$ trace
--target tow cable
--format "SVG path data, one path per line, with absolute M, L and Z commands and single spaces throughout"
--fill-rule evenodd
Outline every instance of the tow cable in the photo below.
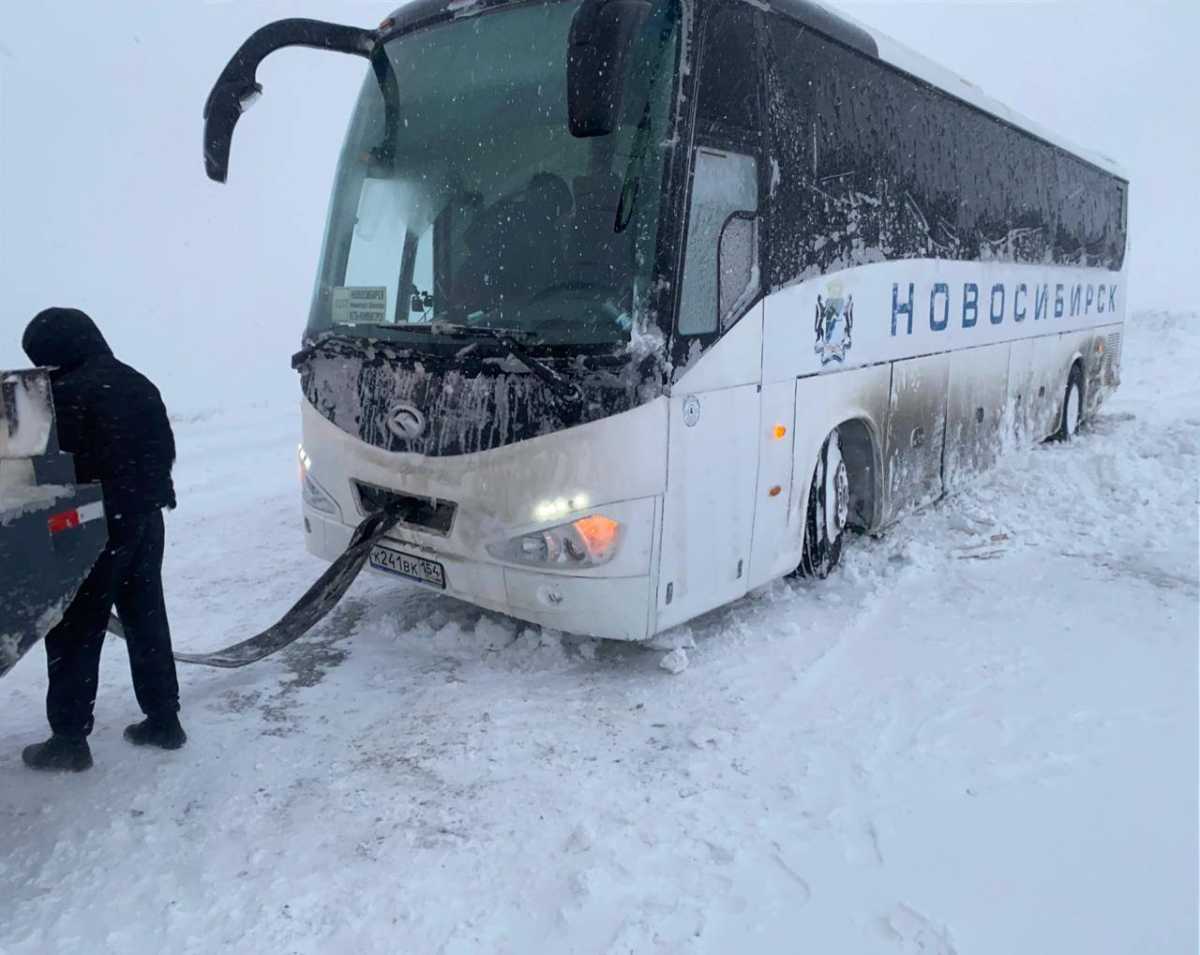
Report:
M 271 627 L 247 639 L 219 650 L 203 653 L 174 652 L 174 658 L 179 662 L 219 668 L 238 668 L 258 661 L 294 643 L 327 615 L 345 594 L 364 566 L 372 549 L 404 516 L 404 508 L 386 508 L 370 515 L 357 526 L 344 553 L 337 558 L 293 606 Z M 109 619 L 108 632 L 122 639 L 126 638 L 125 629 L 114 612 Z

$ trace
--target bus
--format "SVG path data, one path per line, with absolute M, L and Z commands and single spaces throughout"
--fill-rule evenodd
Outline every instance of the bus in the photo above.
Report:
M 389 505 L 403 508 L 403 518 L 370 555 L 371 567 L 538 626 L 600 638 L 643 641 L 792 572 L 824 578 L 837 564 L 849 531 L 873 532 L 975 480 L 1009 447 L 1074 434 L 1118 384 L 1125 297 L 1127 180 L 1110 159 L 1070 147 L 907 49 L 807 0 L 412 0 L 373 30 L 306 20 L 277 21 L 250 37 L 222 73 L 206 105 L 205 158 L 210 178 L 225 181 L 234 124 L 260 89 L 254 68 L 272 50 L 297 44 L 368 60 L 337 168 L 310 312 L 294 365 L 301 377 L 303 522 L 308 550 L 331 561 L 344 550 L 358 521 Z

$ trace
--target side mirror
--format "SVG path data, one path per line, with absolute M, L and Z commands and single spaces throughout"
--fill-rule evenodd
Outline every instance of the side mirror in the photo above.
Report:
M 724 331 L 739 318 L 745 304 L 749 303 L 757 293 L 759 285 L 757 270 L 758 253 L 757 246 L 757 218 L 751 214 L 739 212 L 731 215 L 724 224 L 719 243 L 718 275 L 720 330 Z
M 209 95 L 204 108 L 204 154 L 207 176 L 217 182 L 226 182 L 232 135 L 240 116 L 261 95 L 262 89 L 256 78 L 257 65 L 271 53 L 284 47 L 300 46 L 371 57 L 380 38 L 377 32 L 314 20 L 294 18 L 277 21 L 262 27 L 245 41 L 222 71 Z
M 568 41 L 567 82 L 569 125 L 571 134 L 578 138 L 598 137 L 611 133 L 619 121 L 628 53 L 634 39 L 651 9 L 648 0 L 585 0 L 573 18 Z

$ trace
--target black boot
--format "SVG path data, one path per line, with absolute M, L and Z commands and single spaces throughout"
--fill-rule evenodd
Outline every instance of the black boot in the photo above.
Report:
M 22 757 L 25 764 L 32 769 L 47 771 L 60 771 L 81 772 L 93 767 L 93 759 L 86 738 L 76 738 L 54 735 L 45 742 L 28 746 L 23 750 Z
M 124 732 L 124 738 L 135 745 L 144 746 L 153 746 L 168 750 L 177 750 L 185 744 L 187 737 L 175 713 L 168 716 L 159 718 L 149 717 L 139 723 L 129 725 Z

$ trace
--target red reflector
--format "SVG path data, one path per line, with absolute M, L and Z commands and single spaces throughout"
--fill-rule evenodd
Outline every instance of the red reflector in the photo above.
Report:
M 73 528 L 78 527 L 80 523 L 79 513 L 76 509 L 72 509 L 51 516 L 48 520 L 48 524 L 50 533 L 55 534 Z

